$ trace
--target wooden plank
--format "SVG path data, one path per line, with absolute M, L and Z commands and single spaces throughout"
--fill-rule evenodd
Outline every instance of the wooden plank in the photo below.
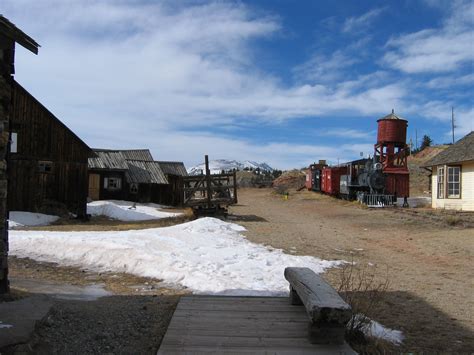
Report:
M 335 349 L 331 347 L 326 348 L 320 347 L 316 350 L 311 348 L 301 348 L 283 349 L 272 347 L 267 347 L 263 349 L 235 347 L 237 348 L 222 348 L 211 346 L 193 346 L 195 345 L 187 346 L 188 345 L 180 346 L 166 346 L 161 347 L 158 352 L 159 355 L 196 355 L 219 354 L 262 354 L 269 355 L 267 354 L 278 355 L 307 355 L 311 354 L 324 355 L 331 355 L 338 354 L 342 355 L 347 354 L 355 354 L 347 345 L 346 348 L 341 348 Z
M 351 307 L 342 299 L 334 288 L 308 268 L 287 267 L 284 272 L 285 278 L 289 281 L 291 286 L 296 292 L 306 308 L 308 315 L 313 323 L 335 323 L 345 325 L 350 319 L 352 315 Z
M 311 344 L 307 338 L 309 324 L 306 312 L 303 306 L 290 306 L 286 298 L 204 296 L 186 296 L 180 300 L 163 341 L 158 354 L 207 354 L 211 353 L 222 354 L 355 354 L 346 344 L 338 345 Z

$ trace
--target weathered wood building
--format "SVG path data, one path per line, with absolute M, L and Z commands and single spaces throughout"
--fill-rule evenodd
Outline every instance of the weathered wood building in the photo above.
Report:
M 183 174 L 187 174 L 183 163 L 177 162 L 160 162 L 154 161 L 150 151 L 146 149 L 132 150 L 116 150 L 94 149 L 95 156 L 89 159 L 89 198 L 93 200 L 113 199 L 140 202 L 151 202 L 172 205 L 178 205 L 181 201 L 178 179 Z
M 182 205 L 183 201 L 182 178 L 188 175 L 185 167 L 182 162 L 164 161 L 158 161 L 159 164 L 162 170 L 165 175 L 168 182 L 167 193 L 168 199 L 165 203 L 173 206 Z
M 0 15 L 0 293 L 5 293 L 9 291 L 8 272 L 8 226 L 7 222 L 8 214 L 7 205 L 8 189 L 7 160 L 6 160 L 9 148 L 10 134 L 9 125 L 13 107 L 12 105 L 14 65 L 15 42 L 37 55 L 39 46 L 34 40 L 19 29 L 7 19 Z
M 86 215 L 88 187 L 88 158 L 92 153 L 91 149 L 76 135 L 17 82 L 13 83 L 13 108 L 10 122 L 12 142 L 8 160 L 9 170 L 8 207 L 10 211 L 16 210 L 57 214 L 68 211 L 81 217 Z

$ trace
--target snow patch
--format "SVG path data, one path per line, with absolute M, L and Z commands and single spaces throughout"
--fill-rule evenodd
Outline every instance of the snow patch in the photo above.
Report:
M 87 213 L 93 216 L 104 216 L 123 221 L 135 221 L 150 220 L 180 216 L 183 213 L 177 213 L 161 211 L 162 208 L 166 208 L 166 206 L 150 203 L 146 204 L 129 202 L 130 201 L 106 200 L 101 200 L 88 203 L 87 208 Z
M 42 214 L 41 213 L 37 213 L 18 211 L 11 211 L 9 214 L 9 228 L 19 227 L 26 226 L 35 226 L 48 225 L 58 220 L 59 218 L 58 216 Z
M 391 329 L 384 326 L 378 322 L 371 319 L 366 326 L 362 327 L 362 330 L 366 336 L 373 337 L 385 340 L 390 342 L 396 345 L 400 345 L 403 341 L 404 337 L 402 331 L 396 330 Z M 355 315 L 356 319 L 368 319 L 361 315 Z
M 326 269 L 340 265 L 343 261 L 328 261 L 308 256 L 297 256 L 285 254 L 282 250 L 270 248 L 249 242 L 240 232 L 246 230 L 242 226 L 212 218 L 203 218 L 175 226 L 142 230 L 103 232 L 57 232 L 35 231 L 12 231 L 10 235 L 10 254 L 20 257 L 28 257 L 40 261 L 56 262 L 60 264 L 94 269 L 99 271 L 124 272 L 136 275 L 160 279 L 166 283 L 188 288 L 197 293 L 233 295 L 287 295 L 289 286 L 283 275 L 285 266 L 308 267 L 317 273 L 321 273 Z
M 12 328 L 13 326 L 14 325 L 7 324 L 3 324 L 2 320 L 1 322 L 0 320 L 0 329 L 5 328 Z

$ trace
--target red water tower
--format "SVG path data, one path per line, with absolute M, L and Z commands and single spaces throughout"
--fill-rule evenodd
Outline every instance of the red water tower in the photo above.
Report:
M 409 197 L 409 175 L 407 162 L 408 152 L 408 147 L 406 143 L 406 135 L 408 123 L 407 120 L 401 118 L 394 114 L 393 109 L 391 114 L 377 120 L 378 124 L 377 142 L 375 145 L 375 157 L 382 165 L 383 171 L 387 178 L 386 189 L 388 193 L 393 194 L 399 197 Z

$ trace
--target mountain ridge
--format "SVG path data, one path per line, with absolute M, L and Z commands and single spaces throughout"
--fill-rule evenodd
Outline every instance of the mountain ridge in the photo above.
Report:
M 250 160 L 240 161 L 236 160 L 222 159 L 218 159 L 209 161 L 209 166 L 212 174 L 218 174 L 224 171 L 226 172 L 234 170 L 241 171 L 247 169 L 255 170 L 258 169 L 263 172 L 272 172 L 275 170 L 266 163 L 260 163 Z M 199 164 L 188 169 L 187 170 L 189 175 L 199 175 L 205 171 L 205 163 Z

